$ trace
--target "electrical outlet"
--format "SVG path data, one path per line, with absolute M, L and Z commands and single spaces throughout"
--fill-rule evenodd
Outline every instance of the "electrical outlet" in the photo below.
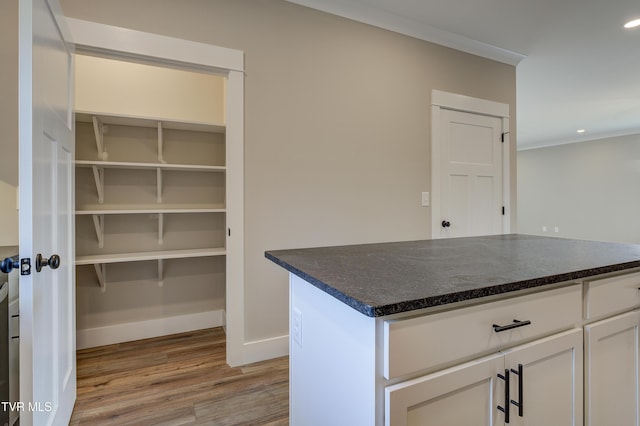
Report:
M 542 227 L 542 232 L 546 233 L 547 231 L 547 227 L 548 226 L 544 225 Z
M 554 228 L 554 232 L 557 233 L 561 232 L 560 231 L 560 230 L 559 226 L 555 226 Z
M 292 324 L 291 331 L 293 340 L 298 346 L 302 347 L 302 314 L 299 309 L 294 307 L 292 315 Z

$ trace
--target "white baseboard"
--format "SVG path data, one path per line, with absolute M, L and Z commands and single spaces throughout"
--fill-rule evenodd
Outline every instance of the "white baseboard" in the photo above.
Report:
M 108 326 L 86 329 L 77 329 L 76 342 L 77 349 L 81 349 L 112 344 L 190 331 L 221 326 L 224 324 L 224 310 L 211 311 L 140 321 L 118 324 Z
M 246 364 L 289 355 L 289 335 L 284 335 L 282 336 L 244 343 L 243 346 L 243 363 Z

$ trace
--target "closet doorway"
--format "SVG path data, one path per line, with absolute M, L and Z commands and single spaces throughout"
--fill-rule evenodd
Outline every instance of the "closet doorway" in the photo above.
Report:
M 227 364 L 243 364 L 242 349 L 244 340 L 243 179 L 243 53 L 233 50 L 83 21 L 68 19 L 76 45 L 76 115 L 76 278 L 77 345 L 78 349 L 224 325 L 227 335 Z

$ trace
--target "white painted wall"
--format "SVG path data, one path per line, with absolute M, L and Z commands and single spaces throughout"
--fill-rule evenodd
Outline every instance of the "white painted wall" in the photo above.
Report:
M 518 233 L 618 242 L 640 243 L 640 134 L 544 148 L 519 151 L 517 155 L 518 167 Z M 543 232 L 543 226 L 547 226 L 547 231 Z

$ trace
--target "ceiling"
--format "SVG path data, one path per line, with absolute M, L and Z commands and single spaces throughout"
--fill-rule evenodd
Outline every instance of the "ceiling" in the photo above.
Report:
M 288 0 L 299 4 L 517 66 L 517 118 L 518 148 L 523 149 L 640 133 L 640 28 L 624 29 L 623 24 L 640 16 L 640 2 L 636 0 Z M 584 133 L 578 134 L 577 129 L 585 129 Z

